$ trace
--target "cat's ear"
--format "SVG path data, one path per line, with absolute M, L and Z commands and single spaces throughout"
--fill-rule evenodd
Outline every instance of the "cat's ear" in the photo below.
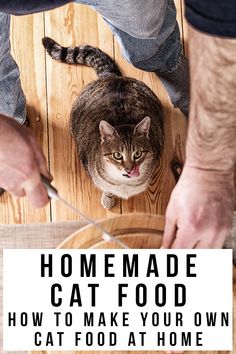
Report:
M 116 129 L 111 125 L 107 122 L 103 120 L 102 120 L 99 125 L 99 129 L 101 138 L 102 141 L 106 141 L 111 140 L 115 138 L 119 137 L 119 135 Z
M 137 136 L 146 136 L 148 138 L 150 126 L 150 119 L 149 117 L 145 117 L 141 122 L 137 124 L 134 130 L 134 132 L 133 134 Z

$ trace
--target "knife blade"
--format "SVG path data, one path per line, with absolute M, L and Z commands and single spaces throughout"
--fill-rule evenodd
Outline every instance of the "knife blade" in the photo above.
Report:
M 52 186 L 50 182 L 45 176 L 41 175 L 41 179 L 43 184 L 47 191 L 49 198 L 60 201 L 61 202 L 68 208 L 85 220 L 87 222 L 91 224 L 102 233 L 102 239 L 108 242 L 111 241 L 126 249 L 130 248 L 122 241 L 118 239 L 112 235 L 107 231 L 100 226 L 100 224 L 99 224 L 83 213 L 77 208 L 72 205 L 66 200 L 60 196 L 57 190 L 54 186 Z

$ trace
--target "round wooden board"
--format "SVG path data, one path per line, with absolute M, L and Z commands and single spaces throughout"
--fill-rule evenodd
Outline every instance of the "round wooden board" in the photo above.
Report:
M 110 233 L 115 237 L 123 241 L 130 248 L 138 249 L 147 248 L 160 248 L 164 226 L 164 218 L 160 216 L 149 214 L 143 214 L 132 214 L 122 215 L 106 219 L 98 222 L 102 229 Z M 62 243 L 58 248 L 67 249 L 75 249 L 80 248 L 84 249 L 91 248 L 101 248 L 105 249 L 122 248 L 114 242 L 103 241 L 102 236 L 102 232 L 92 225 L 87 225 L 73 234 Z
M 164 227 L 164 217 L 156 215 L 138 213 L 140 214 L 132 214 L 122 215 L 106 219 L 98 222 L 102 228 L 124 242 L 129 248 L 138 249 L 157 249 L 161 246 Z M 107 249 L 122 248 L 114 242 L 108 242 L 103 240 L 101 231 L 100 231 L 92 225 L 87 225 L 74 233 L 61 244 L 58 248 L 63 249 L 86 249 L 90 248 L 99 249 Z M 142 354 L 165 353 L 160 351 L 88 351 L 92 354 L 99 354 L 103 353 L 112 354 Z M 84 354 L 89 352 L 85 351 L 49 351 L 31 352 L 31 354 Z M 220 351 L 193 351 L 189 352 L 185 351 L 184 353 L 207 354 L 217 354 L 236 353 L 236 346 L 234 343 L 234 348 L 232 352 Z M 236 284 L 234 284 L 234 308 L 236 308 Z M 236 315 L 234 312 L 234 328 L 236 328 Z M 236 271 L 234 280 L 236 280 Z

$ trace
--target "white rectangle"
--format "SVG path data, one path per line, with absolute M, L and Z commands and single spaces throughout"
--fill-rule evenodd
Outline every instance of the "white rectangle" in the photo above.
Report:
M 226 250 L 19 250 L 4 250 L 3 315 L 3 329 L 4 350 L 176 350 L 232 350 L 232 250 Z M 85 276 L 86 266 L 89 274 Z M 49 268 L 53 272 L 50 277 Z

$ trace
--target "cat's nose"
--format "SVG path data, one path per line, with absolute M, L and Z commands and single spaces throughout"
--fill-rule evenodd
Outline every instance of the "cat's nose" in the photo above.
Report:
M 127 173 L 131 173 L 133 171 L 133 167 L 131 168 L 132 167 L 129 168 L 125 168 L 125 170 Z

